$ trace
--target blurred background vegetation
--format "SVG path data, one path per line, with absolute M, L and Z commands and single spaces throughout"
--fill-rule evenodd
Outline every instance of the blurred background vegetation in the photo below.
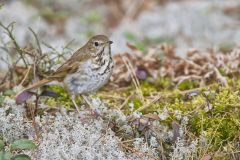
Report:
M 231 49 L 239 47 L 240 37 L 240 1 L 234 0 L 223 1 L 219 0 L 198 1 L 194 0 L 178 0 L 174 1 L 160 0 L 74 0 L 0 0 L 0 21 L 5 27 L 14 22 L 13 35 L 20 47 L 25 49 L 26 54 L 29 50 L 35 54 L 38 47 L 36 40 L 32 33 L 36 33 L 43 53 L 47 53 L 49 57 L 58 55 L 53 61 L 49 61 L 39 68 L 47 72 L 55 69 L 48 66 L 58 67 L 51 63 L 60 64 L 67 58 L 91 36 L 97 34 L 104 34 L 109 36 L 113 42 L 113 55 L 121 54 L 132 62 L 133 68 L 130 72 L 121 58 L 116 56 L 116 70 L 112 81 L 117 83 L 118 92 L 111 88 L 105 88 L 97 95 L 116 108 L 119 107 L 122 112 L 131 117 L 134 110 L 140 111 L 144 114 L 153 113 L 159 116 L 155 120 L 165 127 L 168 132 L 160 132 L 169 136 L 168 130 L 177 135 L 181 131 L 175 123 L 179 123 L 184 131 L 184 148 L 192 141 L 199 140 L 198 148 L 194 152 L 193 157 L 201 155 L 205 160 L 205 155 L 212 155 L 227 159 L 234 157 L 239 157 L 239 114 L 240 95 L 239 66 L 240 51 Z M 3 27 L 0 29 L 0 79 L 4 81 L 4 76 L 8 70 L 7 65 L 17 55 L 14 55 L 16 49 Z M 68 95 L 61 87 L 51 87 L 62 94 L 57 100 L 53 98 L 46 101 L 46 105 L 53 106 L 61 104 L 70 109 L 71 104 Z M 6 97 L 13 98 L 16 93 L 11 89 L 4 92 L 0 97 L 0 103 L 4 104 Z M 166 139 L 157 137 L 167 146 L 162 146 L 168 153 L 172 152 L 171 148 L 175 143 L 176 139 L 169 143 Z M 18 76 L 13 86 L 9 85 L 8 89 L 18 84 L 31 69 L 26 67 L 21 73 L 22 77 Z M 32 78 L 30 73 L 26 85 L 31 82 Z M 134 80 L 140 83 L 136 86 L 130 83 Z M 145 134 L 136 127 L 142 137 Z M 7 75 L 8 79 L 13 80 L 12 76 Z M 37 46 L 29 47 L 30 43 Z M 184 117 L 188 119 L 185 125 Z M 125 133 L 119 133 L 123 138 Z M 125 82 L 122 89 L 121 82 Z M 151 115 L 147 118 L 151 119 L 154 115 Z M 201 143 L 202 138 L 207 140 Z M 132 78 L 135 71 L 136 77 Z M 142 114 L 138 120 L 142 120 Z M 163 115 L 166 110 L 167 116 Z M 131 138 L 136 138 L 134 134 Z M 188 57 L 183 59 L 180 57 Z
M 16 37 L 20 44 L 25 44 L 25 42 L 30 40 L 28 32 L 27 26 L 31 27 L 39 36 L 41 40 L 52 45 L 56 48 L 60 48 L 64 46 L 69 42 L 73 40 L 73 48 L 77 48 L 90 36 L 97 34 L 106 34 L 110 36 L 115 43 L 113 47 L 114 53 L 118 53 L 127 51 L 126 42 L 134 43 L 139 49 L 146 51 L 147 46 L 157 44 L 164 42 L 174 44 L 178 47 L 178 54 L 183 56 L 186 48 L 194 47 L 203 49 L 215 47 L 224 50 L 231 48 L 239 43 L 240 37 L 240 27 L 239 23 L 240 17 L 240 2 L 236 0 L 221 1 L 213 0 L 205 1 L 183 0 L 174 1 L 162 0 L 131 0 L 127 1 L 115 0 L 70 0 L 66 1 L 62 0 L 24 0 L 20 1 L 16 0 L 1 0 L 0 3 L 5 6 L 1 8 L 0 15 L 1 22 L 7 25 L 14 21 L 17 26 L 15 31 Z

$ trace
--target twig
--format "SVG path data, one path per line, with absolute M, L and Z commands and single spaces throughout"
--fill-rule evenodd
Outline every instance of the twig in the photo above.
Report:
M 106 136 L 108 128 L 109 128 L 109 125 L 111 117 L 109 117 L 108 122 L 106 127 L 106 131 L 104 135 L 102 135 L 95 141 L 91 147 L 93 147 L 99 140 L 105 136 Z
M 18 44 L 15 39 L 12 33 L 13 29 L 13 26 L 15 22 L 10 23 L 7 27 L 5 26 L 0 22 L 0 26 L 6 31 L 6 33 L 12 41 L 14 43 L 15 47 L 15 48 L 20 55 L 20 56 L 23 61 L 25 65 L 26 68 L 28 65 L 23 55 L 23 52 Z M 11 29 L 8 28 L 12 27 L 11 28 Z
M 155 160 L 156 160 L 158 159 L 153 156 L 153 155 L 146 153 L 142 152 L 132 147 L 128 147 L 128 146 L 122 143 L 120 143 L 121 146 L 126 149 L 132 151 L 130 152 L 134 153 L 139 157 L 146 156 L 150 157 Z
M 35 122 L 36 111 L 38 104 L 39 97 L 36 95 L 36 100 L 34 108 L 34 110 L 32 106 L 30 108 L 30 112 L 32 120 L 32 124 L 36 134 L 35 133 L 36 137 L 36 141 L 39 141 L 40 137 L 39 131 L 37 127 L 36 120 Z
M 129 140 L 121 141 L 121 143 L 128 143 L 133 142 L 137 139 L 131 139 Z
M 29 29 L 32 33 L 36 41 L 38 48 L 38 52 L 41 57 L 42 55 L 42 51 L 39 41 L 37 34 L 35 33 L 31 27 L 29 27 Z
M 62 50 L 67 49 L 73 50 L 69 47 L 75 40 L 76 39 L 72 39 L 71 41 L 66 44 L 63 48 L 64 49 Z
M 194 61 L 186 59 L 183 59 L 185 62 L 193 66 L 199 70 L 200 71 L 204 70 L 203 69 L 203 67 L 202 67 L 194 62 Z
M 52 46 L 51 45 L 44 42 L 41 43 L 46 46 L 48 48 L 57 53 L 59 52 Z
M 202 79 L 202 76 L 192 75 L 189 75 L 185 76 L 180 76 L 176 78 L 172 81 L 177 82 L 179 83 L 177 85 L 181 84 L 183 81 L 190 80 L 198 80 Z

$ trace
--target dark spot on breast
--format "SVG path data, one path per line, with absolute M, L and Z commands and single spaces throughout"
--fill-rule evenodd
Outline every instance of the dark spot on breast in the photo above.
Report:
M 72 77 L 70 81 L 70 83 L 74 85 L 78 85 L 77 80 L 77 78 L 76 77 Z

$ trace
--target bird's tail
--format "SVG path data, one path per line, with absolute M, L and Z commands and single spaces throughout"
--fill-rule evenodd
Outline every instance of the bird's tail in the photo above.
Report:
M 28 87 L 26 88 L 16 95 L 16 103 L 19 104 L 23 103 L 24 102 L 34 94 L 30 94 L 30 92 L 27 92 L 33 89 L 39 88 L 40 87 L 47 83 L 53 81 L 48 79 L 44 79 L 40 81 L 39 81 L 35 83 L 34 83 Z
M 28 87 L 23 90 L 23 91 L 27 91 L 38 88 L 52 81 L 52 80 L 47 79 L 43 79 L 39 81 L 35 83 L 34 83 Z

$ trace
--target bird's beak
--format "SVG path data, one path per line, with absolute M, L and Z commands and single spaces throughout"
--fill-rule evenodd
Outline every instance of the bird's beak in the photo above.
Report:
M 108 41 L 109 44 L 113 44 L 113 41 Z

